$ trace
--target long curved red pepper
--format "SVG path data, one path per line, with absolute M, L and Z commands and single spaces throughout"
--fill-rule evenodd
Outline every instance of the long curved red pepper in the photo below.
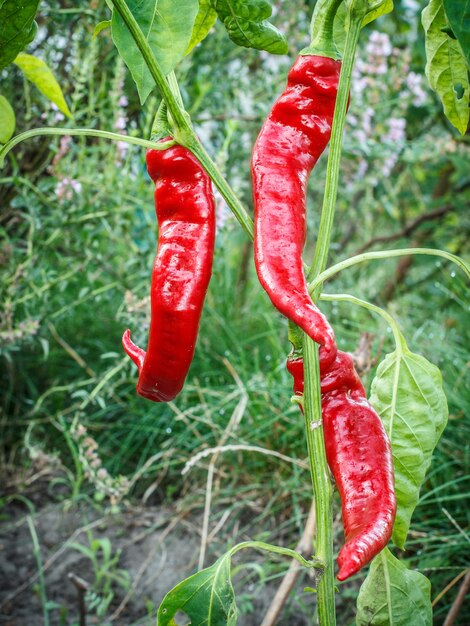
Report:
M 254 147 L 251 165 L 253 188 L 255 228 L 255 263 L 259 279 L 275 307 L 303 330 L 315 341 L 324 347 L 333 360 L 335 351 L 333 330 L 324 316 L 315 305 L 310 297 L 303 269 L 302 255 L 306 234 L 306 190 L 309 174 L 326 146 L 330 138 L 339 78 L 341 63 L 326 57 L 309 55 L 299 57 L 289 72 L 286 89 L 275 103 L 262 128 Z
M 396 500 L 393 475 L 393 463 L 389 440 L 379 417 L 366 398 L 365 390 L 354 368 L 351 355 L 338 351 L 335 361 L 330 365 L 320 356 L 320 366 L 322 401 L 322 414 L 327 461 L 335 479 L 340 494 L 345 536 L 345 543 L 338 556 L 339 572 L 336 578 L 344 580 L 357 572 L 386 546 L 391 536 L 396 512 Z M 294 392 L 302 395 L 304 388 L 303 358 L 288 357 L 287 368 L 294 378 Z
M 131 341 L 129 329 L 125 331 L 122 341 L 125 350 L 139 368 L 139 377 L 136 389 L 141 396 L 157 402 L 165 402 L 174 398 L 181 390 L 193 357 L 201 313 L 212 269 L 215 233 L 215 207 L 211 180 L 192 153 L 182 146 L 174 146 L 164 150 L 148 150 L 146 158 L 148 172 L 155 184 L 155 204 L 158 221 L 158 247 L 152 275 L 151 294 L 151 319 L 147 351 L 142 350 Z

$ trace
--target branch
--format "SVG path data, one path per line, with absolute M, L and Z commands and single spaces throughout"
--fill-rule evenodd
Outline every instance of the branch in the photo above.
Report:
M 468 570 L 463 581 L 457 596 L 454 601 L 450 610 L 447 616 L 443 626 L 451 626 L 453 625 L 463 603 L 465 598 L 466 594 L 470 587 L 470 570 Z
M 385 243 L 408 237 L 410 235 L 424 222 L 435 220 L 450 212 L 456 208 L 451 205 L 446 205 L 433 211 L 422 214 L 417 217 L 404 227 L 402 230 L 390 235 L 378 236 L 371 239 L 358 249 L 354 254 L 361 254 L 376 244 L 381 243 Z

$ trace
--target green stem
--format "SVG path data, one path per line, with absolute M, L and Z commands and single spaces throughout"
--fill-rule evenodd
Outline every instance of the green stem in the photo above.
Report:
M 401 348 L 406 348 L 407 346 L 406 342 L 395 319 L 385 310 L 367 301 L 361 299 L 349 294 L 330 294 L 322 293 L 319 298 L 324 301 L 329 301 L 348 302 L 360 306 L 381 316 L 389 325 L 393 333 L 397 350 Z
M 319 360 L 318 355 L 318 346 L 311 338 L 304 334 L 303 339 L 304 372 L 305 388 L 303 402 L 308 455 L 314 495 L 316 518 L 316 534 L 315 551 L 317 558 L 324 562 L 325 568 L 317 586 L 317 601 L 319 625 L 324 626 L 332 626 L 336 625 L 333 550 L 333 511 L 332 507 L 333 489 L 327 463 L 322 422 Z
M 311 42 L 309 46 L 300 52 L 300 55 L 318 55 L 336 59 L 341 58 L 334 42 L 333 32 L 335 16 L 340 5 L 343 0 L 318 0 L 313 13 L 311 23 Z
M 155 143 L 138 138 L 106 131 L 97 130 L 88 128 L 80 128 L 72 129 L 64 128 L 44 127 L 30 130 L 19 134 L 14 137 L 8 142 L 0 148 L 0 168 L 3 167 L 5 157 L 11 149 L 23 141 L 38 136 L 44 136 L 49 135 L 54 136 L 89 136 L 109 139 L 115 141 L 122 141 L 131 144 L 147 148 L 156 148 Z M 164 149 L 164 145 L 158 147 Z
M 208 174 L 237 219 L 240 224 L 245 231 L 249 238 L 253 241 L 254 237 L 254 227 L 252 219 L 250 218 L 238 197 L 236 196 L 218 168 L 205 149 L 196 139 L 195 141 L 185 145 L 196 157 Z
M 166 79 L 158 64 L 152 51 L 137 21 L 124 0 L 111 0 L 113 6 L 124 22 L 135 42 L 149 70 L 151 75 L 159 90 L 177 127 L 182 130 L 191 132 L 190 124 L 188 119 L 174 96 Z
M 397 249 L 364 253 L 359 255 L 353 256 L 330 267 L 317 276 L 309 285 L 309 289 L 311 293 L 316 292 L 324 282 L 343 270 L 357 264 L 371 260 L 384 259 L 395 257 L 413 255 L 423 255 L 438 256 L 446 259 L 456 264 L 464 271 L 468 278 L 470 278 L 470 265 L 458 256 L 448 252 L 441 250 L 425 248 L 406 248 L 402 249 Z
M 204 148 L 199 142 L 190 122 L 187 114 L 179 104 L 170 86 L 162 72 L 144 35 L 128 6 L 124 0 L 111 0 L 114 7 L 124 21 L 141 53 L 146 64 L 156 84 L 172 118 L 176 127 L 175 137 L 176 141 L 190 150 L 196 157 L 209 175 L 248 236 L 253 240 L 254 232 L 253 223 L 240 201 L 226 181 L 217 167 Z
M 326 458 L 321 408 L 320 373 L 318 347 L 305 333 L 303 337 L 304 375 L 305 384 L 304 403 L 305 427 L 311 475 L 314 493 L 317 524 L 316 554 L 325 564 L 325 570 L 318 584 L 317 593 L 318 617 L 320 626 L 332 626 L 336 625 L 335 604 L 335 586 L 333 556 L 333 516 L 332 501 L 333 491 Z M 310 279 L 315 277 L 326 268 L 331 237 L 338 186 L 343 133 L 347 108 L 354 59 L 362 21 L 366 8 L 363 0 L 353 0 L 348 10 L 349 25 L 346 40 L 333 121 L 324 198 L 317 242 L 313 263 L 309 275 Z M 319 299 L 320 285 L 313 294 L 313 300 Z
M 304 567 L 309 568 L 322 569 L 323 565 L 322 561 L 316 557 L 309 560 L 306 560 L 302 555 L 295 551 L 285 547 L 276 546 L 259 541 L 248 541 L 238 544 L 229 550 L 231 557 L 237 552 L 243 549 L 251 548 L 270 552 L 287 556 L 296 560 Z
M 325 269 L 327 262 L 334 217 L 338 186 L 343 134 L 348 102 L 352 72 L 357 44 L 361 28 L 362 17 L 356 17 L 351 23 L 347 34 L 335 108 L 330 145 L 330 149 L 327 167 L 325 190 L 317 243 L 313 262 L 309 274 L 310 279 L 315 277 Z

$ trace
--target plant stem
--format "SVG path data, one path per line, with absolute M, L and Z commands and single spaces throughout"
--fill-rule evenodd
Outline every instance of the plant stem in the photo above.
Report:
M 114 7 L 124 21 L 141 53 L 146 64 L 167 106 L 170 115 L 176 127 L 174 135 L 176 141 L 191 151 L 196 157 L 211 178 L 239 222 L 249 237 L 253 240 L 254 232 L 253 223 L 242 204 L 222 175 L 218 168 L 197 138 L 187 114 L 178 102 L 168 82 L 163 74 L 141 29 L 124 0 L 111 0 Z
M 157 62 L 153 53 L 138 23 L 124 0 L 111 0 L 114 8 L 126 25 L 138 48 L 162 97 L 165 101 L 169 111 L 177 127 L 183 130 L 190 130 L 190 123 L 184 111 L 179 105 L 171 90 L 169 85 Z
M 304 334 L 303 339 L 304 376 L 305 383 L 304 402 L 305 431 L 307 440 L 308 453 L 314 496 L 317 525 L 315 548 L 315 555 L 324 562 L 325 568 L 317 586 L 317 601 L 319 625 L 324 626 L 332 626 L 336 625 L 335 610 L 334 569 L 333 559 L 332 502 L 333 490 L 327 463 L 322 422 L 319 360 L 318 355 L 318 347 L 311 338 Z
M 324 282 L 343 270 L 348 268 L 356 264 L 362 263 L 370 260 L 387 259 L 391 257 L 395 257 L 413 255 L 423 255 L 438 256 L 446 259 L 456 264 L 464 271 L 468 278 L 470 278 L 470 266 L 462 259 L 456 255 L 442 250 L 426 248 L 406 248 L 402 249 L 394 249 L 390 250 L 365 253 L 351 257 L 330 267 L 314 278 L 309 287 L 311 293 L 316 291 Z
M 305 429 L 306 433 L 309 459 L 315 502 L 317 524 L 316 555 L 325 562 L 325 569 L 317 587 L 318 618 L 320 626 L 332 626 L 336 625 L 335 604 L 335 588 L 333 555 L 332 500 L 333 491 L 327 463 L 322 422 L 319 356 L 318 347 L 305 333 L 303 337 L 304 377 L 305 382 L 304 401 Z M 343 133 L 348 102 L 353 64 L 363 16 L 353 10 L 356 4 L 353 0 L 348 16 L 349 24 L 339 82 L 333 122 L 324 198 L 317 242 L 313 263 L 309 273 L 309 279 L 314 278 L 323 271 L 326 266 L 330 244 L 338 186 Z M 318 299 L 322 285 L 318 285 L 312 296 L 314 300 Z
M 385 310 L 367 301 L 361 299 L 349 294 L 330 294 L 322 293 L 320 296 L 320 300 L 326 301 L 349 302 L 373 312 L 381 316 L 389 325 L 393 333 L 396 346 L 396 349 L 408 347 L 395 319 Z
M 346 40 L 336 102 L 331 136 L 329 157 L 327 167 L 325 190 L 317 243 L 313 262 L 309 274 L 309 279 L 313 279 L 325 269 L 327 262 L 334 217 L 338 186 L 343 134 L 345 122 L 354 59 L 361 26 L 361 17 L 351 21 Z
M 295 559 L 301 566 L 308 568 L 323 569 L 323 562 L 315 556 L 310 560 L 306 560 L 302 555 L 295 551 L 290 549 L 265 543 L 260 541 L 245 541 L 231 548 L 229 552 L 231 556 L 242 549 L 251 548 L 270 552 L 283 555 Z
M 333 33 L 334 19 L 342 0 L 318 0 L 313 13 L 311 23 L 311 42 L 309 46 L 300 52 L 301 55 L 317 55 L 324 56 L 335 59 L 339 59 L 340 55 L 334 43 Z
M 103 138 L 127 143 L 147 148 L 156 148 L 155 144 L 149 141 L 139 138 L 107 131 L 97 130 L 89 128 L 77 128 L 73 129 L 49 127 L 37 128 L 26 131 L 17 135 L 0 148 L 0 168 L 3 167 L 5 157 L 10 150 L 23 141 L 38 136 L 87 136 Z

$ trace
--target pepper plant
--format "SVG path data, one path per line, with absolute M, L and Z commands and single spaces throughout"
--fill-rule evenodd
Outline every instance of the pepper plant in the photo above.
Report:
M 152 290 L 152 324 L 147 352 L 139 349 L 124 335 L 124 348 L 141 370 L 137 390 L 147 399 L 164 402 L 179 393 L 191 361 L 210 268 L 214 216 L 211 184 L 216 187 L 255 246 L 255 259 L 259 278 L 275 306 L 289 319 L 289 337 L 294 349 L 287 364 L 294 376 L 295 401 L 302 407 L 317 523 L 314 556 L 308 561 L 293 550 L 252 540 L 236 545 L 208 568 L 200 570 L 168 592 L 158 611 L 158 625 L 173 624 L 184 614 L 192 624 L 236 624 L 237 608 L 231 581 L 231 557 L 245 547 L 289 556 L 315 573 L 319 625 L 335 625 L 335 570 L 332 534 L 333 474 L 342 498 L 346 543 L 339 576 L 341 581 L 371 561 L 370 569 L 357 599 L 357 624 L 432 624 L 429 582 L 422 574 L 407 569 L 386 545 L 390 539 L 399 550 L 405 547 L 412 516 L 435 447 L 447 422 L 447 406 L 438 369 L 408 347 L 396 320 L 386 311 L 354 295 L 323 293 L 323 286 L 331 277 L 359 263 L 414 254 L 443 257 L 470 277 L 470 267 L 460 258 L 444 250 L 410 248 L 360 254 L 327 267 L 339 184 L 342 143 L 356 49 L 364 26 L 393 10 L 392 0 L 317 0 L 312 18 L 310 42 L 289 74 L 287 89 L 273 109 L 258 138 L 252 162 L 255 214 L 255 223 L 199 139 L 183 103 L 176 78 L 179 62 L 209 34 L 214 23 L 219 18 L 233 43 L 279 55 L 288 52 L 287 38 L 268 21 L 272 11 L 267 1 L 207 0 L 146 1 L 107 0 L 112 19 L 97 25 L 94 34 L 111 27 L 113 41 L 133 77 L 142 105 L 156 88 L 161 99 L 150 139 L 126 136 L 100 129 L 37 128 L 14 136 L 14 111 L 5 98 L 0 99 L 1 133 L 0 163 L 18 143 L 38 135 L 82 135 L 135 144 L 148 150 L 149 173 L 156 184 L 156 207 L 159 220 L 159 243 Z M 438 93 L 449 121 L 464 135 L 468 124 L 470 42 L 464 25 L 469 16 L 467 4 L 443 0 L 430 0 L 422 15 L 427 55 L 426 73 L 431 87 Z M 337 351 L 333 330 L 317 306 L 323 300 L 352 303 L 384 318 L 391 327 L 397 348 L 379 364 L 368 401 L 349 356 Z M 50 71 L 22 51 L 35 35 L 34 21 L 38 0 L 23 2 L 18 14 L 12 0 L 0 4 L 0 16 L 9 17 L 0 31 L 0 69 L 12 62 L 68 115 L 68 107 Z M 305 193 L 307 176 L 330 139 L 323 207 L 313 260 L 302 258 L 305 229 Z M 188 234 L 197 222 L 182 216 L 183 239 L 176 239 L 172 229 L 176 219 L 172 212 L 179 202 L 194 217 L 191 206 L 203 193 L 205 205 L 197 219 L 208 229 L 203 239 L 205 262 L 198 268 L 200 231 L 187 248 Z M 194 297 L 181 323 L 174 322 L 188 293 Z M 169 231 L 159 212 L 169 197 Z M 176 279 L 182 267 L 189 284 L 178 289 Z M 174 247 L 163 253 L 167 236 Z M 171 295 L 162 309 L 168 288 Z

